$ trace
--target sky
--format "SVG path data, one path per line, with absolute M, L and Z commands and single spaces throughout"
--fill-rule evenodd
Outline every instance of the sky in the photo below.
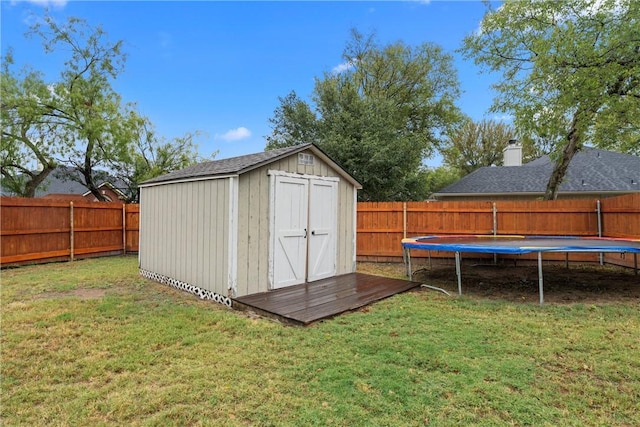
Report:
M 271 129 L 269 121 L 279 104 L 278 97 L 283 97 L 293 90 L 301 99 L 310 100 L 314 85 L 314 79 L 343 65 L 342 53 L 353 27 L 365 34 L 375 32 L 379 43 L 384 45 L 400 41 L 413 46 L 426 42 L 435 43 L 454 56 L 462 91 L 458 104 L 464 113 L 476 120 L 485 118 L 499 120 L 504 118 L 487 113 L 494 95 L 491 86 L 497 76 L 481 73 L 479 68 L 456 52 L 465 36 L 477 30 L 486 8 L 480 1 L 311 2 L 275 1 L 234 2 L 200 1 L 185 2 L 155 1 L 86 1 L 40 0 L 28 1 L 0 0 L 1 23 L 0 38 L 2 56 L 12 47 L 16 68 L 27 65 L 44 73 L 46 80 L 56 81 L 64 61 L 63 53 L 46 55 L 38 38 L 24 37 L 30 24 L 48 10 L 53 17 L 61 22 L 72 16 L 84 19 L 92 26 L 100 26 L 107 32 L 109 41 L 123 40 L 127 59 L 125 70 L 112 85 L 126 102 L 135 102 L 139 112 L 151 120 L 159 134 L 169 139 L 197 131 L 202 133 L 197 140 L 199 154 L 206 158 L 216 152 L 219 159 L 263 151 Z M 430 166 L 440 165 L 442 159 L 438 155 L 424 162 Z

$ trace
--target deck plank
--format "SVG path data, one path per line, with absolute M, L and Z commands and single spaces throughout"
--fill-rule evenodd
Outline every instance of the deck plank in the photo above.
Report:
M 358 273 L 353 273 L 262 293 L 235 298 L 233 302 L 234 307 L 243 310 L 253 310 L 261 314 L 281 319 L 289 323 L 305 325 L 368 305 L 374 302 L 417 287 L 421 283 Z

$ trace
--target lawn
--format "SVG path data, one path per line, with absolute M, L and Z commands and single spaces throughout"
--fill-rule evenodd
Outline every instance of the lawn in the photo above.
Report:
M 389 298 L 364 309 L 307 327 L 293 327 L 241 313 L 139 277 L 136 257 L 115 257 L 2 270 L 1 409 L 2 425 L 271 425 L 284 426 L 551 425 L 640 425 L 640 306 L 637 302 L 593 304 L 555 304 L 517 303 L 473 297 L 452 298 L 434 291 L 409 292 Z

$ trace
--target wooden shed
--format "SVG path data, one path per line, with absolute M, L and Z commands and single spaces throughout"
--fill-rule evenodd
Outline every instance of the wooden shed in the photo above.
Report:
M 315 145 L 306 144 L 270 151 L 203 163 L 144 182 L 140 187 L 140 233 L 139 254 L 140 272 L 144 276 L 231 306 L 231 298 L 239 297 L 354 272 L 356 263 L 356 218 L 358 182 Z

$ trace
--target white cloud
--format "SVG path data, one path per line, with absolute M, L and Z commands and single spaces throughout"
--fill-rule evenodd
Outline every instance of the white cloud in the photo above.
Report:
M 355 68 L 354 67 L 353 63 L 349 62 L 345 62 L 336 66 L 332 69 L 332 74 L 340 74 L 353 68 Z
M 500 122 L 512 122 L 514 118 L 514 116 L 509 114 L 503 114 L 501 115 L 495 115 L 491 118 L 494 120 Z
M 68 0 L 26 0 L 23 2 L 29 3 L 40 6 L 45 7 L 63 8 L 68 2 Z M 20 1 L 12 1 L 12 4 L 16 4 Z
M 232 129 L 221 135 L 216 133 L 215 139 L 221 139 L 227 141 L 235 141 L 243 139 L 249 138 L 252 134 L 250 130 L 244 127 L 240 127 L 235 129 Z

